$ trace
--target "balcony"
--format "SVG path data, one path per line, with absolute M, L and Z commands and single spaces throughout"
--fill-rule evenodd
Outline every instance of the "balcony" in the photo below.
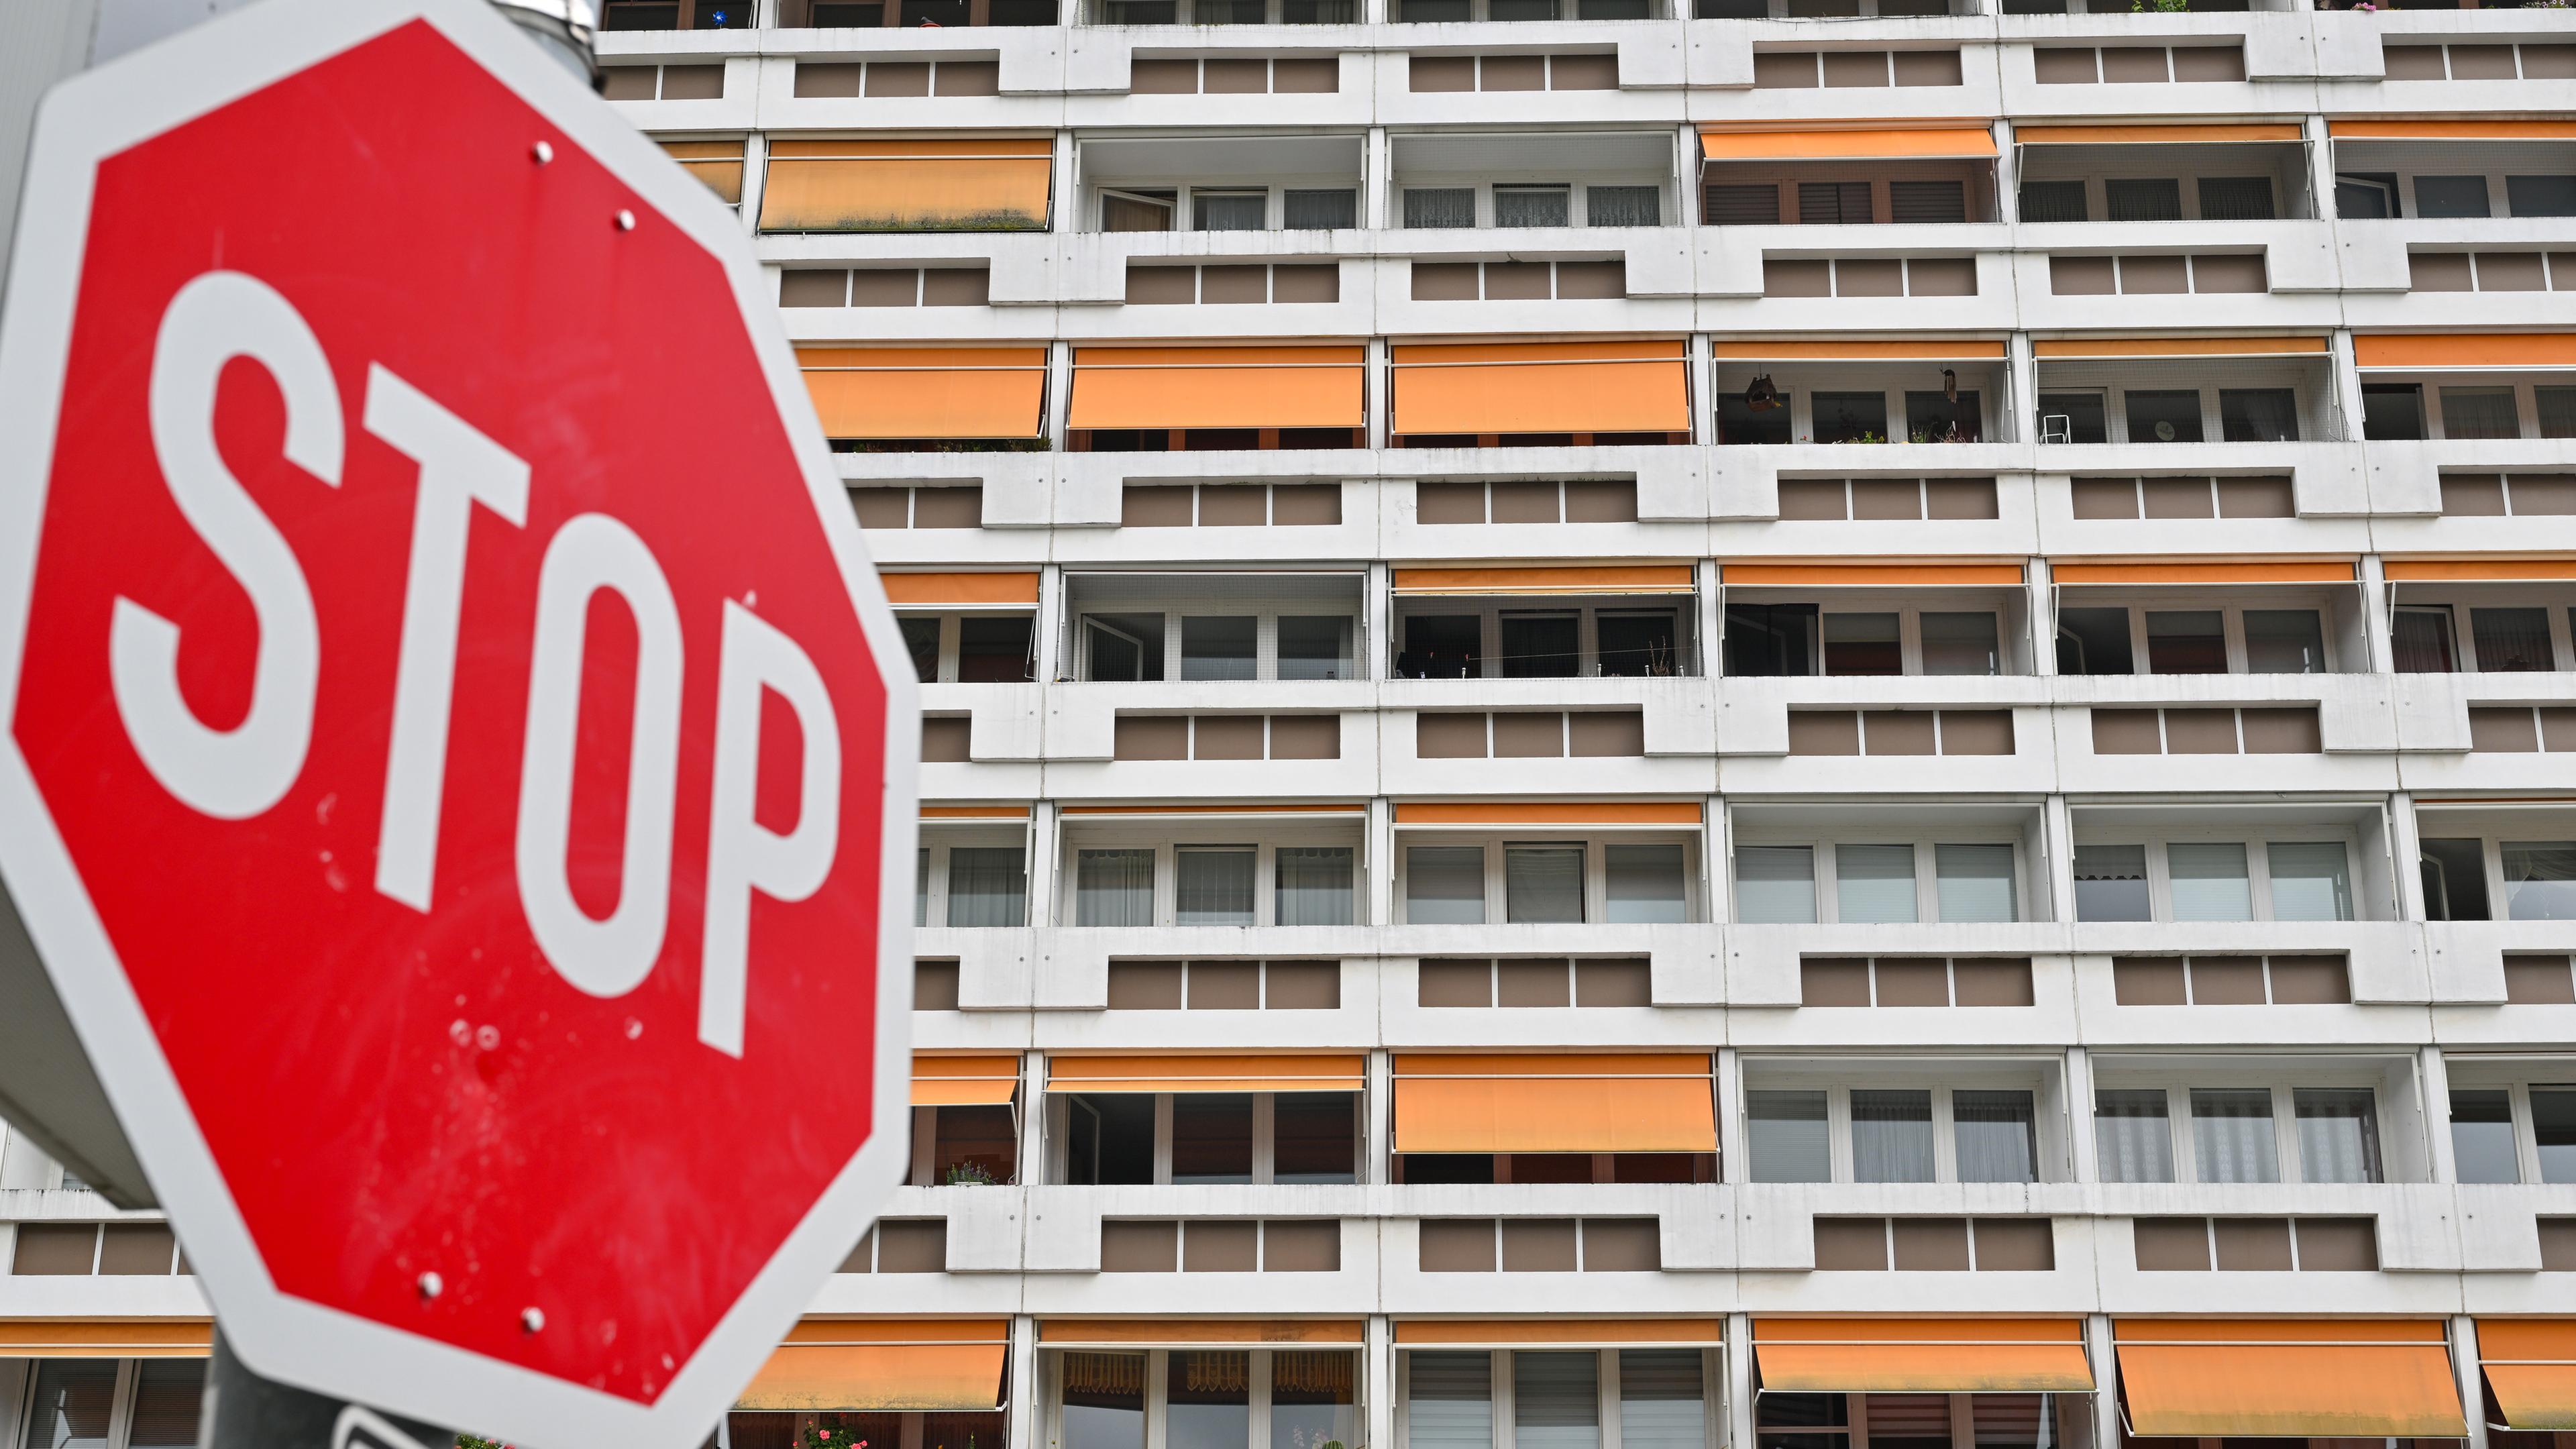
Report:
M 1848 122 L 1841 127 L 1791 131 L 1715 125 L 1702 127 L 1701 222 L 1711 226 L 1842 226 L 1987 222 L 1995 220 L 1995 144 L 1988 130 L 1969 127 L 1868 128 Z
M 2298 122 L 2137 126 L 2112 125 L 2024 126 L 2015 131 L 2020 157 L 2019 220 L 2026 225 L 2173 222 L 2253 222 L 2311 218 L 2308 151 Z
M 1084 198 L 1082 229 L 1118 233 L 1169 232 L 1228 233 L 1344 230 L 1359 226 L 1357 194 L 1361 183 L 1362 138 L 1355 135 L 1303 136 L 1087 136 L 1077 140 L 1077 162 Z
M 2326 341 L 2321 337 L 2157 338 L 2042 339 L 2035 342 L 2040 441 L 2044 445 L 2131 445 L 2143 448 L 2139 458 L 2174 444 L 2338 442 L 2348 434 L 2334 398 Z M 2089 463 L 2077 471 L 2101 471 Z M 2267 455 L 2249 450 L 2247 460 Z
M 1391 138 L 1395 214 L 1387 224 L 1411 230 L 1514 230 L 1617 229 L 1663 226 L 1673 220 L 1671 138 L 1663 132 L 1593 132 L 1397 134 Z
M 1965 444 L 2006 440 L 2012 433 L 2003 345 L 2000 341 L 1916 339 L 1758 340 L 1728 338 L 1715 342 L 1716 441 L 1722 446 Z M 1812 466 L 1832 467 L 1820 453 Z M 1853 469 L 1887 465 L 1854 461 Z

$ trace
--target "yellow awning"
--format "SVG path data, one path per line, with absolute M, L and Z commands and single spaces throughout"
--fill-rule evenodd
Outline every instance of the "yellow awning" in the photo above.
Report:
M 2080 1321 L 2041 1319 L 1856 1319 L 1759 1318 L 1754 1321 L 1755 1352 L 1763 1390 L 1787 1392 L 1964 1393 L 2088 1392 L 2094 1388 Z
M 1397 435 L 1641 432 L 1687 432 L 1691 426 L 1685 343 L 1676 339 L 1563 343 L 1412 344 L 1393 347 L 1393 429 Z
M 827 437 L 853 439 L 946 439 L 1033 438 L 1041 435 L 1047 364 L 1045 347 L 817 347 L 797 349 L 800 368 Z
M 1007 1055 L 944 1056 L 914 1056 L 911 1101 L 913 1106 L 996 1105 L 1011 1102 L 1019 1084 L 1018 1058 Z
M 1400 1153 L 1714 1152 L 1717 1146 L 1710 1058 L 1704 1054 L 1430 1054 L 1398 1053 L 1394 1065 L 1394 1150 Z
M 1364 346 L 1354 345 L 1236 347 L 1161 346 L 1086 346 L 1075 349 L 1073 386 L 1068 425 L 1076 429 L 1324 427 L 1357 429 L 1366 425 Z
M 1663 565 L 1398 568 L 1393 572 L 1393 592 L 1399 595 L 1534 595 L 1689 594 L 1695 591 L 1695 571 L 1691 564 Z
M 213 1328 L 209 1320 L 168 1320 L 0 1319 L 0 1358 L 203 1358 L 211 1355 Z
M 1048 226 L 1053 141 L 1037 138 L 772 140 L 758 225 L 765 231 L 820 231 L 1037 230 Z
M 2015 142 L 2032 145 L 2071 144 L 2110 144 L 2298 142 L 2304 139 L 2303 127 L 2297 122 L 2267 123 L 2093 124 L 2015 126 Z
M 1154 1346 L 1169 1345 L 1358 1345 L 1364 1342 L 1364 1323 L 1354 1320 L 1251 1319 L 1046 1318 L 1039 1323 L 1039 1341 L 1049 1345 Z
M 1365 1058 L 1359 1055 L 1262 1055 L 1054 1056 L 1048 1062 L 1049 1092 L 1111 1093 L 1288 1092 L 1356 1092 L 1365 1081 Z
M 1495 1319 L 1416 1319 L 1396 1322 L 1393 1339 L 1399 1346 L 1459 1346 L 1556 1345 L 1610 1346 L 1640 1344 L 1715 1345 L 1723 1343 L 1723 1320 L 1712 1318 L 1599 1319 L 1552 1316 L 1537 1318 Z
M 1988 127 L 1955 122 L 1939 126 L 1797 129 L 1748 129 L 1705 125 L 1701 131 L 1704 155 L 1712 161 L 1751 160 L 1971 159 L 1996 157 L 1998 152 Z
M 795 1326 L 736 1402 L 739 1409 L 752 1410 L 885 1412 L 890 1411 L 972 1412 L 996 1410 L 1003 1402 L 1008 1343 L 1007 1320 L 807 1320 Z
M 2324 357 L 2329 351 L 2324 337 L 2240 336 L 2155 336 L 2135 337 L 2036 339 L 2032 345 L 2036 360 L 2186 358 L 2301 356 Z
M 2359 369 L 2462 370 L 2522 370 L 2576 368 L 2576 333 L 2524 333 L 2402 334 L 2359 334 L 2354 339 L 2356 364 Z
M 890 603 L 900 608 L 943 605 L 974 606 L 1034 606 L 1038 600 L 1040 576 L 1037 572 L 944 572 L 936 573 L 885 573 L 880 576 Z
M 1859 564 L 1831 563 L 1769 564 L 1726 563 L 1721 565 L 1721 583 L 1729 587 L 1905 587 L 2020 586 L 2024 581 L 2022 566 L 2014 564 Z
M 2051 579 L 2060 585 L 2271 584 L 2350 584 L 2356 580 L 2355 566 L 2347 560 L 2266 562 L 2205 562 L 2141 561 L 2099 564 L 2059 564 L 2052 566 Z
M 2140 1437 L 2382 1437 L 2463 1438 L 2467 1432 L 2442 1322 L 2430 1320 L 2120 1320 L 2115 1324 L 2115 1342 L 2126 1412 L 2133 1432 Z
M 743 188 L 745 143 L 738 138 L 729 140 L 665 140 L 660 143 L 665 151 L 688 172 L 729 205 L 739 205 Z
M 2576 1432 L 2576 1319 L 2479 1319 L 2476 1324 L 2482 1369 L 2508 1429 L 2537 1432 Z

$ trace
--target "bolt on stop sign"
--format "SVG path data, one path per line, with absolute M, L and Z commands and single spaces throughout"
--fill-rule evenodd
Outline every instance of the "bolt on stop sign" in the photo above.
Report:
M 695 1443 L 859 1235 L 903 1167 L 916 708 L 908 661 L 736 219 L 505 22 L 470 0 L 268 0 L 58 90 L 40 118 L 0 342 L 0 867 L 115 1106 L 241 1356 L 260 1373 L 413 1415 L 552 1445 Z

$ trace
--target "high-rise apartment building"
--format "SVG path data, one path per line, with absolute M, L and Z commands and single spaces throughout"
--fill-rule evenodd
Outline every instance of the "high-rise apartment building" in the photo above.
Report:
M 609 0 L 607 94 L 738 211 L 765 263 L 925 685 L 912 1180 L 725 1426 L 729 1449 L 780 1449 L 824 1428 L 877 1449 L 2214 1449 L 2576 1446 L 2576 33 L 2559 7 L 2323 10 L 2252 0 L 1620 0 Z M 0 1419 L 11 1449 L 171 1446 L 205 1310 L 161 1226 L 118 1218 L 17 1142 L 0 1161 Z

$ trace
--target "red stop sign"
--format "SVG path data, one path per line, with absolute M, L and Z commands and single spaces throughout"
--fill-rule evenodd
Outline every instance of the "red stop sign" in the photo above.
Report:
M 902 1168 L 916 703 L 904 652 L 734 217 L 505 23 L 469 0 L 272 0 L 67 86 L 42 117 L 0 350 L 0 648 L 0 865 L 235 1347 L 261 1372 L 459 1426 L 560 1444 L 694 1442 L 861 1231 Z

